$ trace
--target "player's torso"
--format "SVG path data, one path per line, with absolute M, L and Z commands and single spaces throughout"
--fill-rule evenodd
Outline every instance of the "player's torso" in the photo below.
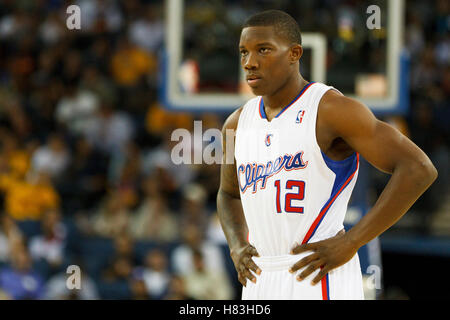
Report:
M 345 186 L 335 198 L 331 199 L 345 181 L 336 181 L 340 173 L 330 169 L 316 142 L 315 130 L 317 107 L 321 97 L 329 88 L 322 84 L 312 83 L 304 88 L 294 100 L 269 122 L 265 116 L 262 98 L 258 97 L 249 101 L 241 112 L 236 135 L 235 154 L 238 180 L 244 212 L 249 229 L 249 241 L 256 246 L 260 255 L 279 255 L 288 253 L 295 242 L 310 241 L 313 236 L 315 241 L 335 234 L 341 228 L 347 203 L 353 186 Z M 357 160 L 352 158 L 342 163 L 336 162 L 330 165 L 345 166 L 345 172 L 339 180 L 348 180 L 350 174 L 357 172 Z M 327 209 L 327 202 L 332 202 Z M 323 216 L 319 219 L 321 211 Z

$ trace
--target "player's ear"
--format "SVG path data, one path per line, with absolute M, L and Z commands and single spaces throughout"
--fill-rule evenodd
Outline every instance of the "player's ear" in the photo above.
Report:
M 292 46 L 290 52 L 290 59 L 291 63 L 295 63 L 298 61 L 299 61 L 303 54 L 303 49 L 301 45 L 300 44 L 296 44 Z

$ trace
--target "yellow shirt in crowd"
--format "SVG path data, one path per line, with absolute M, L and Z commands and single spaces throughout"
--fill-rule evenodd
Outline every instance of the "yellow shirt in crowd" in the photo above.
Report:
M 5 211 L 12 217 L 17 220 L 34 219 L 40 219 L 43 213 L 48 209 L 58 207 L 60 200 L 58 195 L 51 185 L 46 185 L 32 184 L 26 181 L 16 179 L 10 175 L 2 175 L 0 178 L 0 187 L 5 195 L 4 204 L 5 202 Z

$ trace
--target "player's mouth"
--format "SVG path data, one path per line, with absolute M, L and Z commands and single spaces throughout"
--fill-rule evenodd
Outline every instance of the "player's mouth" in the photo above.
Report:
M 258 84 L 262 79 L 260 76 L 256 75 L 247 75 L 246 79 L 248 84 L 253 87 L 254 86 Z

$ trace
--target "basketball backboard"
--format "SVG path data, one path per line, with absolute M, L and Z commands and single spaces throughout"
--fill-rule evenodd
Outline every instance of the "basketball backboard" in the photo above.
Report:
M 304 53 L 300 67 L 302 74 L 307 80 L 326 83 L 335 87 L 345 94 L 366 104 L 377 114 L 394 113 L 404 113 L 408 107 L 408 57 L 402 52 L 404 0 L 368 0 L 352 1 L 338 0 L 329 3 L 328 7 L 316 1 L 297 1 L 290 3 L 286 1 L 256 1 L 259 11 L 276 8 L 289 12 L 298 22 L 302 31 Z M 161 63 L 161 75 L 160 100 L 165 107 L 173 110 L 221 112 L 230 112 L 245 103 L 252 95 L 243 78 L 243 73 L 239 63 L 238 45 L 241 26 L 247 17 L 256 12 L 253 6 L 249 6 L 247 1 L 199 1 L 167 0 L 166 5 L 166 44 Z M 367 21 L 371 16 L 367 9 L 374 4 L 379 10 L 380 28 L 369 29 Z

